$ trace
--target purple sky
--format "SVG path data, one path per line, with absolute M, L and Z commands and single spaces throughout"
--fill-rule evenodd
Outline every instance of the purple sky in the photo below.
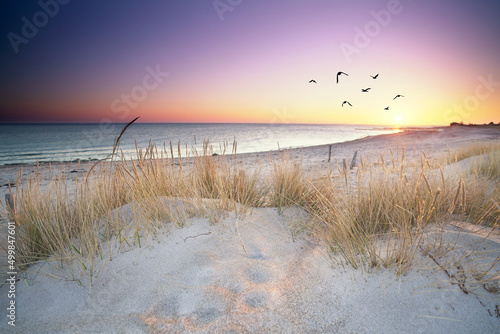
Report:
M 180 1 L 86 1 L 68 0 L 16 1 L 1 1 L 2 28 L 0 122 L 98 122 L 107 119 L 124 122 L 141 115 L 141 121 L 160 122 L 260 122 L 404 124 L 446 124 L 452 121 L 483 123 L 491 121 L 500 122 L 500 26 L 498 1 L 429 0 L 353 1 L 266 1 L 262 0 Z M 339 70 L 350 74 L 337 85 L 334 78 Z M 340 107 L 344 99 L 352 103 L 353 107 Z M 38 30 L 35 36 L 28 25 L 33 25 Z M 403 94 L 404 98 L 393 100 L 395 94 Z M 318 84 L 308 84 L 309 79 L 315 79 Z M 361 88 L 369 88 L 369 93 L 362 93 Z M 379 73 L 376 81 L 369 76 Z

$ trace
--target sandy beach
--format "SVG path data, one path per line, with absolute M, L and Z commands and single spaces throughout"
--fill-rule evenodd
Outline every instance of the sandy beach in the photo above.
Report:
M 434 257 L 423 251 L 416 255 L 416 265 L 402 275 L 398 275 L 393 268 L 368 270 L 356 269 L 336 257 L 320 239 L 295 227 L 312 218 L 304 209 L 296 207 L 285 208 L 282 212 L 273 207 L 259 207 L 244 215 L 229 211 L 223 213 L 215 225 L 208 216 L 198 215 L 187 218 L 183 227 L 170 226 L 157 235 L 144 237 L 140 245 L 130 243 L 127 247 L 116 247 L 116 241 L 110 240 L 106 245 L 110 253 L 96 261 L 96 271 L 92 276 L 72 277 L 71 267 L 81 265 L 75 263 L 61 267 L 52 259 L 39 262 L 16 276 L 15 293 L 15 327 L 8 324 L 9 283 L 0 286 L 0 307 L 4 315 L 0 325 L 0 333 L 39 333 L 496 333 L 500 331 L 500 289 L 498 285 L 500 265 L 500 235 L 489 227 L 475 226 L 459 221 L 450 221 L 440 228 L 441 242 L 454 244 L 454 252 Z M 407 130 L 399 133 L 369 137 L 348 142 L 294 149 L 288 153 L 303 164 L 305 172 L 321 177 L 329 171 L 338 177 L 337 163 L 350 162 L 355 152 L 367 163 L 385 151 L 405 149 L 407 161 L 417 161 L 423 152 L 430 160 L 437 162 L 463 147 L 476 143 L 491 143 L 500 141 L 500 126 L 482 127 L 455 126 Z M 52 175 L 65 175 L 70 187 L 89 170 L 89 165 L 63 164 L 22 165 L 0 166 L 0 198 L 2 202 L 0 245 L 7 246 L 7 214 L 3 200 L 20 172 L 23 178 L 39 173 L 42 183 L 48 183 Z M 258 162 L 269 162 L 279 153 L 275 151 L 232 156 L 247 170 L 254 168 Z M 493 287 L 477 284 L 468 274 L 481 262 L 492 263 Z M 473 157 L 443 168 L 450 177 L 468 172 L 475 161 Z M 113 214 L 133 225 L 141 224 L 133 214 L 133 203 L 114 209 Z M 160 198 L 162 205 L 174 207 L 177 215 L 184 215 L 191 204 L 179 198 Z M 3 283 L 8 277 L 6 255 L 3 251 L 0 277 Z M 263 174 L 271 172 L 271 164 L 265 164 Z M 427 239 L 431 244 L 434 232 L 429 229 Z M 177 163 L 189 165 L 191 160 L 186 159 Z M 355 176 L 358 166 L 348 172 Z M 206 199 L 207 207 L 216 199 Z

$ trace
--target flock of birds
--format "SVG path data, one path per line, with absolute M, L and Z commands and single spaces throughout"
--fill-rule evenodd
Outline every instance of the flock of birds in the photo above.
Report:
M 341 71 L 339 71 L 336 76 L 336 81 L 337 85 L 339 82 L 339 78 L 341 75 L 350 76 L 346 73 Z M 372 87 L 370 87 L 363 89 L 362 87 L 361 92 L 368 93 L 371 88 Z M 345 104 L 346 104 L 352 107 L 352 105 L 351 103 L 347 101 L 343 101 L 342 106 L 343 108 Z M 398 98 L 405 97 L 404 95 L 398 94 L 392 99 L 395 100 Z M 373 75 L 375 76 L 370 75 L 371 78 L 375 80 L 376 79 L 378 78 L 379 74 Z M 308 82 L 310 83 L 317 83 L 316 80 L 313 79 Z M 389 106 L 383 109 L 385 110 L 389 110 Z

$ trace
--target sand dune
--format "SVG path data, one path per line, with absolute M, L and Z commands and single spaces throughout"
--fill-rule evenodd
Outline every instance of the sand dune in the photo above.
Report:
M 282 332 L 295 333 L 312 332 L 335 333 L 428 333 L 432 332 L 475 333 L 497 332 L 500 328 L 500 320 L 495 312 L 495 301 L 471 293 L 466 294 L 456 285 L 452 285 L 443 271 L 418 268 L 399 278 L 390 270 L 368 273 L 333 264 L 325 248 L 301 235 L 293 241 L 289 227 L 300 209 L 289 209 L 281 216 L 272 208 L 254 209 L 251 216 L 242 219 L 231 213 L 219 225 L 210 225 L 207 218 L 192 218 L 188 225 L 156 240 L 151 240 L 146 246 L 127 249 L 107 262 L 94 279 L 92 290 L 62 278 L 45 277 L 44 273 L 58 274 L 58 270 L 50 269 L 48 264 L 31 267 L 17 286 L 18 319 L 16 328 L 19 332 L 56 333 L 170 333 L 193 332 L 207 333 L 220 332 Z M 491 244 L 489 248 L 499 250 L 499 244 Z M 2 333 L 9 328 L 3 320 Z M 427 261 L 427 267 L 436 267 L 432 262 Z M 5 286 L 0 292 L 5 295 Z

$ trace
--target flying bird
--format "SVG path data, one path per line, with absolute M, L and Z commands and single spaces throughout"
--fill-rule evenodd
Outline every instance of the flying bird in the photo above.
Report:
M 384 110 L 389 110 L 389 106 L 388 105 L 385 109 L 384 107 Z
M 352 107 L 352 104 L 347 101 L 345 101 L 342 103 L 342 107 L 344 107 L 344 104 L 347 104 Z
M 317 83 L 314 79 L 312 80 L 310 80 L 309 83 Z
M 337 73 L 336 80 L 337 84 L 339 81 L 339 77 L 342 73 L 343 74 L 347 76 L 348 76 L 348 74 L 344 72 L 341 72 L 341 71 Z
M 374 76 L 369 75 L 374 79 L 378 79 L 376 78 L 380 75 L 378 74 L 377 74 Z
M 367 92 L 372 88 L 367 88 L 365 89 L 361 89 L 362 92 Z
M 399 94 L 395 96 L 393 100 L 394 100 L 399 97 L 405 97 L 403 95 L 399 95 Z

